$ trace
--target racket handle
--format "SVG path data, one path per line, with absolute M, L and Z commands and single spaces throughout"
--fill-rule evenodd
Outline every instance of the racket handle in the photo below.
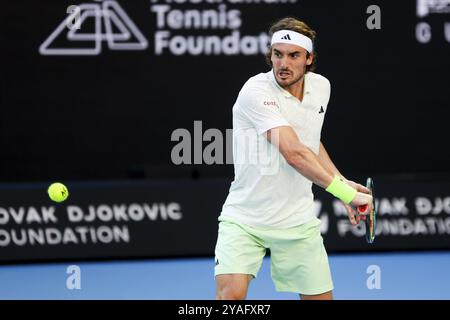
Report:
M 363 205 L 359 206 L 358 205 L 357 211 L 358 209 L 358 212 L 362 213 L 366 212 L 366 211 L 368 208 L 368 204 Z

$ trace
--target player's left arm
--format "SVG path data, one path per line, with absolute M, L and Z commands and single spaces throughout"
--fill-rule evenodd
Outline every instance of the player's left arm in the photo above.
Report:
M 322 142 L 320 142 L 320 145 L 318 157 L 320 162 L 325 169 L 333 175 L 337 175 L 343 178 L 348 184 L 359 192 L 370 193 L 370 190 L 364 186 L 353 181 L 346 179 L 343 174 L 342 175 L 331 159 L 329 155 Z M 354 224 L 359 223 L 359 216 L 355 216 L 355 210 L 349 205 L 343 203 L 348 213 L 350 221 Z

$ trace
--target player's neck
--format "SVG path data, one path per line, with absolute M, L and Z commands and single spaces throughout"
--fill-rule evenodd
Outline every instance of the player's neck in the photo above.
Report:
M 286 90 L 292 95 L 301 101 L 303 100 L 304 90 L 304 77 L 303 75 L 301 79 L 300 79 L 295 83 L 290 86 L 285 87 L 285 91 Z

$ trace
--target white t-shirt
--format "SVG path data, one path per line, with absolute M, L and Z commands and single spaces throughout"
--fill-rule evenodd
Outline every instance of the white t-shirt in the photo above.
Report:
M 277 148 L 270 143 L 263 135 L 267 130 L 281 126 L 291 126 L 299 137 L 300 141 L 318 154 L 320 145 L 321 131 L 330 95 L 330 82 L 324 77 L 316 73 L 308 72 L 304 79 L 304 96 L 301 102 L 277 84 L 272 70 L 266 73 L 261 73 L 249 79 L 243 86 L 233 107 L 233 156 L 235 177 L 230 187 L 229 194 L 222 208 L 221 216 L 231 218 L 236 221 L 252 226 L 276 228 L 287 228 L 299 225 L 307 222 L 315 216 L 313 208 L 314 204 L 314 199 L 312 191 L 312 182 L 306 178 L 288 164 Z

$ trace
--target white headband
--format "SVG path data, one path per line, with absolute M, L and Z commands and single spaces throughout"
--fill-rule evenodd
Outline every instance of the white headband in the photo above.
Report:
M 274 33 L 271 40 L 271 45 L 275 44 L 276 43 L 284 43 L 296 45 L 301 47 L 305 49 L 310 53 L 311 53 L 313 49 L 312 40 L 308 37 L 304 35 L 294 31 L 290 30 L 281 30 Z

